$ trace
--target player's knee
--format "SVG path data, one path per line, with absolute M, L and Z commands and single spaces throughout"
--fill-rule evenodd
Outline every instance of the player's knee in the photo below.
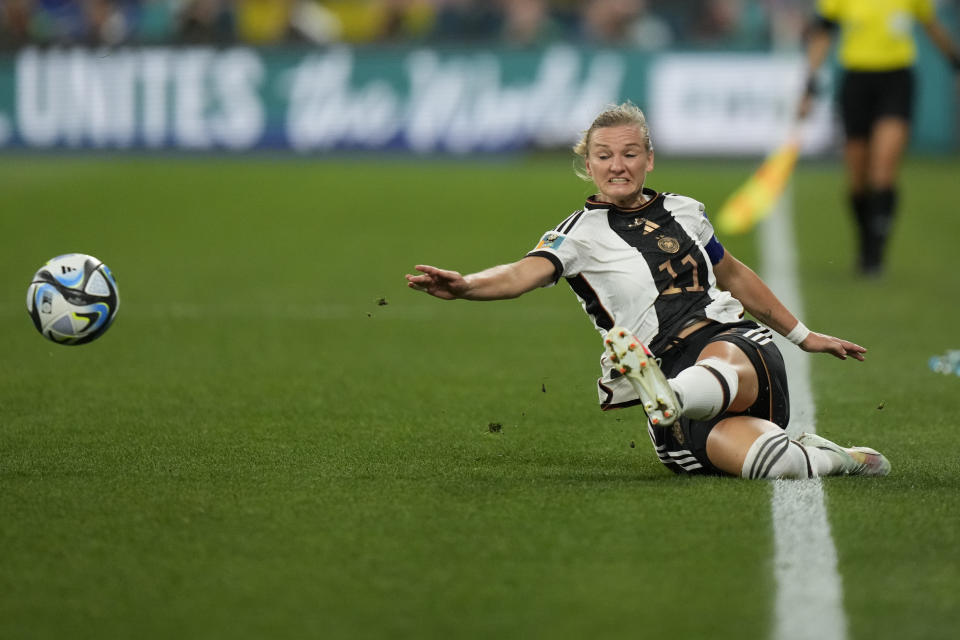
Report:
M 724 360 L 717 358 L 706 358 L 682 371 L 677 377 L 671 380 L 671 384 L 677 393 L 681 402 L 683 415 L 695 420 L 707 420 L 727 411 L 737 396 L 739 384 L 737 369 Z
M 753 479 L 776 478 L 803 479 L 814 477 L 816 474 L 803 447 L 790 439 L 784 431 L 768 431 L 756 439 L 749 449 L 741 471 L 741 477 Z
M 738 393 L 740 384 L 739 379 L 739 374 L 737 368 L 725 360 L 718 358 L 710 357 L 698 361 L 695 366 L 701 367 L 706 369 L 715 376 L 717 380 L 726 390 L 729 396 L 729 401 L 727 407 L 735 399 Z

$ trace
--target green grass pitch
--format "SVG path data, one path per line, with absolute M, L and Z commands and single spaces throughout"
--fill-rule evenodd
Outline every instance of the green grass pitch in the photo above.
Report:
M 774 626 L 770 483 L 675 477 L 657 463 L 638 412 L 599 412 L 594 389 L 601 343 L 565 284 L 501 303 L 442 302 L 407 290 L 402 276 L 420 261 L 467 272 L 518 258 L 579 204 L 589 188 L 573 176 L 567 156 L 468 161 L 349 158 L 322 160 L 6 156 L 0 167 L 0 637 L 9 638 L 637 638 L 765 638 Z M 806 325 L 868 346 L 867 363 L 813 359 L 818 431 L 845 444 L 869 444 L 887 453 L 895 469 L 888 479 L 829 478 L 823 482 L 852 638 L 953 638 L 960 623 L 960 462 L 957 412 L 960 378 L 929 372 L 927 358 L 960 347 L 959 163 L 942 158 L 909 158 L 904 167 L 902 205 L 886 279 L 867 283 L 852 277 L 852 239 L 839 164 L 802 160 L 793 187 Z M 50 257 L 75 250 L 104 259 L 117 276 L 122 302 L 117 322 L 102 339 L 80 348 L 53 345 L 36 334 L 23 308 L 28 278 Z M 647 185 L 696 196 L 714 210 L 754 167 L 750 163 L 693 162 L 661 158 Z M 733 254 L 755 264 L 754 236 L 723 239 Z

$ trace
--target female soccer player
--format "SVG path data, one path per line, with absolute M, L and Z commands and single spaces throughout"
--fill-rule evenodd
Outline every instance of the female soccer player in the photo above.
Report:
M 841 32 L 839 58 L 843 71 L 839 94 L 839 104 L 845 135 L 844 149 L 850 205 L 859 233 L 859 271 L 867 277 L 882 274 L 885 249 L 891 230 L 897 203 L 897 180 L 900 161 L 908 142 L 913 105 L 914 77 L 912 67 L 916 57 L 913 27 L 915 20 L 921 24 L 932 41 L 950 61 L 956 71 L 960 72 L 960 54 L 947 32 L 936 18 L 933 0 L 818 0 L 816 20 L 810 32 L 807 51 L 808 79 L 799 111 L 802 118 L 809 113 L 817 88 L 816 73 L 829 54 L 834 34 Z
M 851 342 L 807 330 L 750 269 L 725 250 L 715 236 L 702 204 L 688 197 L 644 188 L 646 174 L 654 168 L 654 155 L 644 114 L 634 104 L 626 103 L 600 113 L 573 150 L 583 159 L 582 176 L 593 181 L 598 191 L 585 205 L 543 236 L 535 248 L 521 260 L 468 275 L 419 264 L 416 275 L 406 274 L 409 287 L 443 299 L 493 300 L 513 298 L 565 278 L 606 342 L 599 388 L 601 408 L 608 409 L 640 404 L 648 415 L 648 430 L 660 461 L 676 472 L 767 478 L 802 478 L 840 474 L 886 475 L 890 463 L 875 450 L 862 447 L 846 449 L 811 433 L 791 441 L 785 432 L 790 412 L 784 363 L 767 327 L 741 318 L 744 309 L 805 350 L 862 360 L 865 349 Z

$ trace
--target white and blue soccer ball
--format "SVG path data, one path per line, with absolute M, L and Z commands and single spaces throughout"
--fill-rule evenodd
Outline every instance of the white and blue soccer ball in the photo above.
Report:
M 119 296 L 116 281 L 110 270 L 103 262 L 92 256 L 84 254 L 74 253 L 54 257 L 36 272 L 28 289 L 26 301 L 27 310 L 40 334 L 57 344 L 76 345 L 88 343 L 103 335 L 115 319 L 119 304 Z

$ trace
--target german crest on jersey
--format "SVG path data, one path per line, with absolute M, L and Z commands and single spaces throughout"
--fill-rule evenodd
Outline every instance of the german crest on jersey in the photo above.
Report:
M 680 248 L 680 244 L 677 239 L 667 236 L 660 236 L 658 239 L 658 247 L 663 251 L 667 253 L 676 253 Z

